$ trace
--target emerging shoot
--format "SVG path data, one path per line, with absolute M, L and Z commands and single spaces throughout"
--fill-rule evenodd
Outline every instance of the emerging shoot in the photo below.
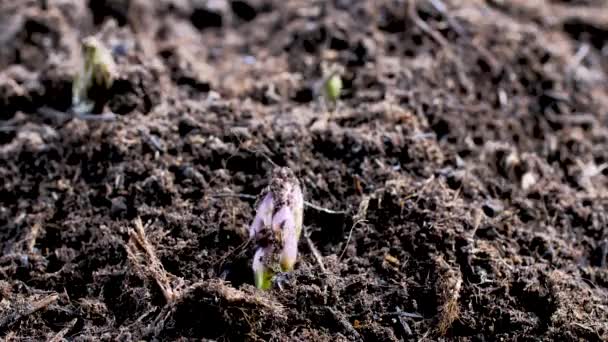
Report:
M 262 289 L 270 289 L 275 274 L 292 271 L 297 260 L 298 244 L 302 229 L 304 200 L 299 180 L 295 176 L 291 169 L 283 167 L 274 169 L 270 184 L 263 192 L 258 203 L 256 215 L 249 229 L 250 238 L 254 241 L 256 250 L 253 259 L 253 269 L 256 287 Z
M 326 80 L 324 86 L 325 97 L 328 102 L 335 105 L 340 97 L 343 86 L 342 79 L 338 73 L 332 73 Z
M 80 72 L 76 76 L 73 83 L 72 94 L 72 110 L 76 113 L 88 113 L 95 109 L 99 104 L 103 105 L 103 97 L 111 87 L 114 80 L 116 67 L 111 52 L 95 37 L 91 36 L 82 40 L 82 57 L 83 61 Z

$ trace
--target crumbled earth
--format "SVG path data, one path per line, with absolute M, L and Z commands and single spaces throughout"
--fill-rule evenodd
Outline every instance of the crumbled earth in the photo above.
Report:
M 410 1 L 190 0 L 29 0 L 0 2 L 0 339 L 7 341 L 127 341 L 148 340 L 371 341 L 431 340 L 606 341 L 608 332 L 608 3 L 598 0 L 487 1 L 425 0 Z M 254 215 L 255 197 L 267 184 L 274 165 L 291 167 L 302 182 L 308 205 L 304 214 L 305 231 L 295 272 L 281 275 L 270 292 L 254 288 L 247 228 Z M 112 120 L 84 120 L 70 117 L 71 86 L 80 58 L 79 39 L 94 34 L 114 52 L 118 73 L 104 110 L 116 114 Z M 324 103 L 319 85 L 332 67 L 341 70 L 345 90 L 336 106 Z

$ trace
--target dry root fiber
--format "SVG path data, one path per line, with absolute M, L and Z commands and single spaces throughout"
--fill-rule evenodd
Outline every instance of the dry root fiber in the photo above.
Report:
M 441 257 L 436 258 L 437 269 L 440 275 L 437 285 L 437 290 L 440 306 L 438 312 L 438 330 L 441 335 L 446 335 L 452 324 L 458 318 L 460 313 L 459 306 L 460 290 L 463 282 L 461 271 L 457 268 L 451 266 Z

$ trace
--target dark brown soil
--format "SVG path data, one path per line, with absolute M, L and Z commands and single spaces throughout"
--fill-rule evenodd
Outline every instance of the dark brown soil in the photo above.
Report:
M 0 1 L 0 338 L 6 341 L 227 340 L 293 341 L 508 340 L 608 341 L 608 3 L 599 0 L 575 1 L 422 0 L 414 1 L 188 0 Z M 273 290 L 264 292 L 254 289 L 247 229 L 254 215 L 255 196 L 264 188 L 274 165 L 292 167 L 304 186 L 305 200 L 334 212 L 307 206 L 304 217 L 306 232 L 296 270 L 282 277 Z M 114 121 L 85 121 L 48 113 L 68 110 L 79 53 L 79 38 L 96 34 L 114 52 L 119 72 L 105 110 L 118 114 Z M 325 66 L 342 66 L 345 89 L 335 111 L 329 113 L 317 90 Z

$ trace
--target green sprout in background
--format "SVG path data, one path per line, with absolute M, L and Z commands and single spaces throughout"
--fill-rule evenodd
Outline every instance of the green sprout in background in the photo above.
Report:
M 323 77 L 320 92 L 322 94 L 326 109 L 332 112 L 336 109 L 343 92 L 343 81 L 342 76 L 344 73 L 344 69 L 341 65 L 333 63 L 321 62 L 321 69 Z
M 335 105 L 340 97 L 343 86 L 342 79 L 338 73 L 332 73 L 325 81 L 324 87 L 325 97 L 327 101 L 335 106 Z
M 72 110 L 77 114 L 89 113 L 94 110 L 100 105 L 103 105 L 103 98 L 111 87 L 113 83 L 116 71 L 115 63 L 111 53 L 97 38 L 91 36 L 82 40 L 82 55 L 83 59 L 82 68 L 75 78 L 73 83 L 72 94 Z
M 254 241 L 256 248 L 252 265 L 256 287 L 263 289 L 268 289 L 272 286 L 273 280 L 278 273 L 292 271 L 297 260 L 298 250 L 298 243 L 302 230 L 304 201 L 300 183 L 291 169 L 284 167 L 274 169 L 270 184 L 263 192 L 257 208 L 256 215 L 249 229 L 250 238 Z

